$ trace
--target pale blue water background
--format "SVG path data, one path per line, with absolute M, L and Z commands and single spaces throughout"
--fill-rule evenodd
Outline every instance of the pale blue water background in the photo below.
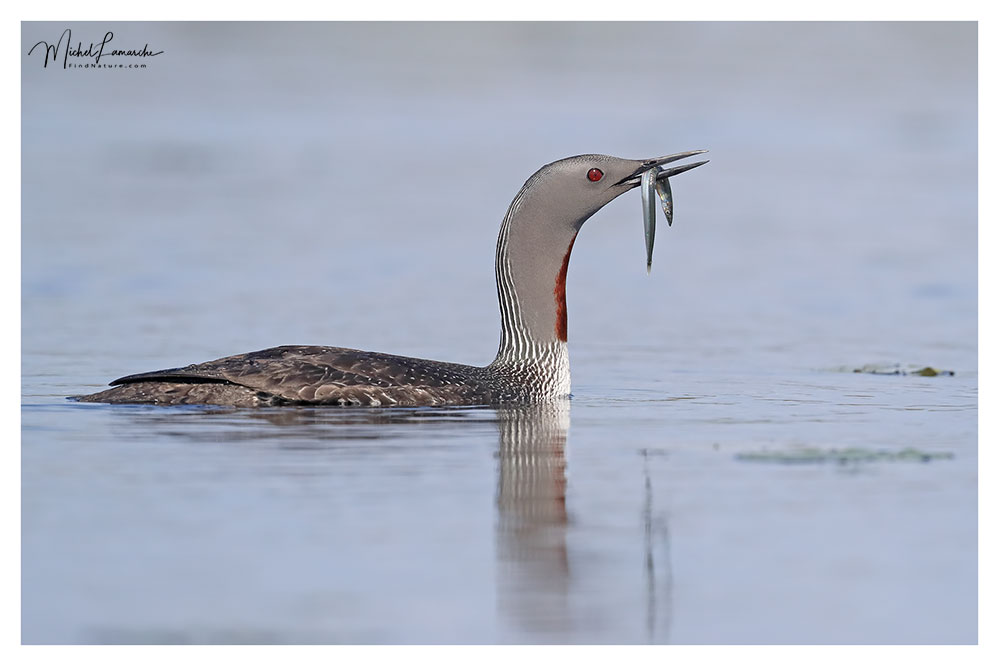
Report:
M 22 640 L 27 643 L 131 642 L 508 643 L 968 643 L 977 641 L 977 33 L 974 24 L 81 24 L 23 25 L 22 418 Z M 652 276 L 645 276 L 639 193 L 624 195 L 588 222 L 576 244 L 568 279 L 573 398 L 569 412 L 525 414 L 491 410 L 202 410 L 72 404 L 64 396 L 96 390 L 114 377 L 283 344 L 331 344 L 478 364 L 491 360 L 498 338 L 492 262 L 499 221 L 523 181 L 544 162 L 587 151 L 646 157 L 709 148 L 711 164 L 674 179 L 675 225 L 660 228 Z M 86 45 L 113 29 L 117 45 L 163 49 L 143 70 L 60 70 L 24 54 L 37 40 L 55 41 L 66 26 Z M 950 454 L 930 462 L 802 463 L 748 462 L 739 455 L 850 448 Z M 953 369 L 954 377 L 879 376 L 849 372 L 868 363 Z

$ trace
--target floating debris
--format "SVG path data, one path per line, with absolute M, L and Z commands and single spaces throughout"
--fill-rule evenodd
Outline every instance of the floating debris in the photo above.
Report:
M 736 454 L 736 460 L 751 462 L 765 462 L 785 464 L 833 463 L 842 465 L 877 462 L 917 462 L 926 463 L 938 460 L 949 460 L 955 458 L 952 452 L 929 452 L 909 447 L 901 450 L 873 449 L 857 447 L 838 449 L 827 449 L 807 447 L 793 450 L 748 452 Z
M 911 365 L 905 368 L 898 364 L 892 365 L 879 365 L 869 364 L 861 367 L 853 369 L 853 373 L 862 373 L 879 375 L 920 376 L 926 377 L 943 376 L 954 376 L 955 372 L 951 370 L 945 370 L 939 369 L 929 366 L 920 367 L 915 365 Z

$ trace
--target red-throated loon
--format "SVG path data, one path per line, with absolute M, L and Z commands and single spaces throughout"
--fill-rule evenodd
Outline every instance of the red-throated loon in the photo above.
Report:
M 662 169 L 665 165 L 706 151 L 693 151 L 645 160 L 631 160 L 602 155 L 582 155 L 563 159 L 544 166 L 528 179 L 513 201 L 503 221 L 497 243 L 495 268 L 501 318 L 500 344 L 494 361 L 482 367 L 325 346 L 282 346 L 177 368 L 130 375 L 111 382 L 113 388 L 77 399 L 83 402 L 170 404 L 201 404 L 234 406 L 305 405 L 380 406 L 467 405 L 549 402 L 567 397 L 570 391 L 565 292 L 566 273 L 575 236 L 586 220 L 612 200 L 641 184 L 643 173 L 656 169 L 655 178 L 661 181 L 705 163 L 705 161 Z

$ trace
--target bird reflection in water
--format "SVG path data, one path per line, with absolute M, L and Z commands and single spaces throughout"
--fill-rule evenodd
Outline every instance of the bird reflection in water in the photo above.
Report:
M 567 519 L 566 504 L 565 451 L 569 421 L 569 407 L 567 403 L 552 404 L 499 410 L 499 476 L 497 493 L 498 517 L 498 595 L 501 611 L 514 618 L 520 628 L 552 640 L 571 632 L 568 603 L 569 581 L 569 563 L 566 541 Z
M 641 527 L 641 534 L 622 524 L 612 535 L 619 556 L 603 562 L 597 571 L 578 566 L 575 572 L 567 538 L 570 534 L 567 507 L 566 456 L 570 411 L 568 401 L 553 404 L 488 408 L 345 409 L 337 408 L 267 409 L 247 410 L 191 407 L 186 409 L 129 408 L 120 412 L 131 417 L 121 424 L 131 434 L 179 436 L 209 443 L 270 442 L 284 449 L 328 449 L 377 452 L 408 449 L 412 444 L 404 440 L 419 440 L 421 448 L 434 447 L 440 435 L 452 434 L 457 426 L 464 433 L 492 437 L 498 427 L 496 505 L 497 597 L 501 619 L 512 624 L 506 634 L 518 642 L 560 643 L 599 642 L 668 642 L 671 619 L 672 580 L 667 520 L 653 498 L 654 479 L 662 477 L 663 450 L 641 450 L 644 488 L 642 503 L 635 506 L 636 528 Z M 582 543 L 595 544 L 585 517 L 577 515 L 573 527 Z M 645 615 L 644 627 L 621 627 L 621 621 Z M 599 590 L 611 584 L 614 599 L 601 597 Z M 628 545 L 641 543 L 641 555 Z M 618 603 L 634 604 L 630 609 L 619 608 Z
M 566 453 L 569 418 L 569 403 L 497 410 L 500 434 L 497 497 L 498 519 L 497 523 L 498 597 L 501 612 L 515 622 L 517 630 L 533 636 L 539 642 L 580 642 L 583 634 L 606 639 L 615 635 L 607 626 L 617 611 L 596 599 L 585 599 L 586 583 L 573 575 L 571 557 L 567 542 L 569 529 L 566 502 Z M 665 460 L 660 451 L 643 450 L 644 499 L 640 514 L 644 531 L 642 569 L 646 642 L 654 643 L 668 642 L 672 611 L 672 575 L 667 518 L 655 509 L 650 462 Z M 631 579 L 627 569 L 603 572 L 607 581 Z M 629 609 L 623 615 L 635 617 L 637 609 Z
M 670 551 L 670 537 L 666 518 L 656 514 L 653 493 L 652 477 L 649 468 L 649 453 L 657 454 L 646 449 L 642 449 L 643 469 L 645 479 L 643 515 L 644 533 L 646 599 L 646 629 L 648 642 L 668 642 L 672 619 L 672 595 L 673 581 Z M 657 558 L 659 561 L 661 585 L 657 585 Z M 661 625 L 658 616 L 661 611 L 663 615 Z

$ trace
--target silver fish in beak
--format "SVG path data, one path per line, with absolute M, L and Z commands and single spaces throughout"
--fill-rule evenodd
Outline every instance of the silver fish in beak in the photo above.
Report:
M 660 199 L 662 209 L 666 218 L 667 224 L 671 227 L 673 219 L 673 213 L 672 194 L 668 176 L 657 177 L 655 184 L 655 189 Z
M 653 166 L 641 174 L 640 188 L 642 193 L 643 215 L 645 234 L 647 261 L 647 271 L 651 273 L 652 257 L 655 237 L 656 217 L 655 199 L 657 194 L 668 225 L 672 226 L 673 216 L 673 205 L 671 187 L 668 178 L 706 163 L 706 161 L 676 167 L 664 168 L 656 163 L 677 160 L 707 151 L 692 151 L 647 162 Z
M 652 259 L 656 226 L 656 209 L 655 204 L 657 176 L 660 168 L 655 167 L 642 174 L 640 187 L 642 199 L 646 249 L 647 257 L 647 273 L 651 272 Z

